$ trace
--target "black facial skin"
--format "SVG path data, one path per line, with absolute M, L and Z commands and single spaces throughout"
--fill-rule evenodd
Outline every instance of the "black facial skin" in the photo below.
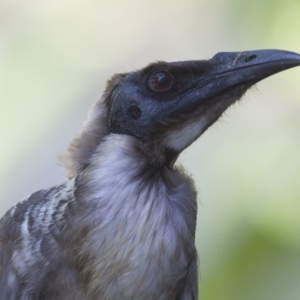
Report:
M 203 117 L 218 105 L 222 107 L 222 102 L 226 103 L 207 125 L 207 127 L 216 120 L 227 107 L 241 97 L 249 87 L 261 80 L 273 74 L 295 66 L 300 65 L 300 55 L 290 52 L 275 50 L 257 50 L 259 51 L 219 53 L 209 60 L 175 62 L 171 63 L 161 62 L 152 64 L 141 70 L 129 74 L 121 81 L 112 94 L 109 114 L 108 131 L 115 133 L 128 134 L 143 140 L 152 139 L 152 134 L 161 128 L 180 121 L 185 118 L 193 117 L 198 111 L 198 118 Z M 167 78 L 163 78 L 164 74 L 170 75 L 172 81 L 169 87 Z M 156 78 L 152 79 L 157 73 L 161 74 Z M 161 91 L 159 85 L 162 85 Z

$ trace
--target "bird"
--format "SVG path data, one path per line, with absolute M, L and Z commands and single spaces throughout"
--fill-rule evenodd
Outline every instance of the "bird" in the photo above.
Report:
M 195 245 L 195 236 L 197 212 L 197 193 L 193 179 L 177 161 L 179 154 L 201 136 L 223 113 L 227 108 L 240 99 L 251 86 L 273 74 L 300 65 L 300 54 L 281 50 L 258 50 L 238 52 L 220 52 L 210 59 L 170 62 L 158 61 L 138 70 L 115 75 L 108 81 L 103 95 L 93 106 L 81 130 L 72 140 L 60 159 L 67 172 L 68 180 L 62 184 L 38 191 L 25 198 L 14 206 L 0 219 L 0 300 L 48 300 L 52 299 L 77 300 L 126 300 L 131 299 L 146 300 L 198 300 L 198 257 Z

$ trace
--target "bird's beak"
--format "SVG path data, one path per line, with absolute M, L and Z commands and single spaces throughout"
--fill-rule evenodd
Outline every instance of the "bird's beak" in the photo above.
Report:
M 256 50 L 258 51 L 235 52 L 222 52 L 215 55 L 211 60 L 213 67 L 211 75 L 218 76 L 226 74 L 229 81 L 238 84 L 244 82 L 252 81 L 257 82 L 269 76 L 284 70 L 300 65 L 300 55 L 292 52 L 277 50 Z
M 300 65 L 300 55 L 292 52 L 277 50 L 256 50 L 258 51 L 235 52 L 220 52 L 208 61 L 209 68 L 205 72 L 200 74 L 197 86 L 192 93 L 188 93 L 187 98 L 190 98 L 184 104 L 190 107 L 189 103 L 193 106 L 197 106 L 201 103 L 214 99 L 219 95 L 226 96 L 228 93 L 228 98 L 232 97 L 233 101 L 237 99 L 252 85 L 267 77 L 284 70 Z M 199 62 L 199 68 L 201 68 L 201 61 L 195 63 L 196 66 Z

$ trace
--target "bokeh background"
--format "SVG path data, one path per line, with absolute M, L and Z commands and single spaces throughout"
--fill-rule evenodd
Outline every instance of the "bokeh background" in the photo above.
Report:
M 51 0 L 1 0 L 0 6 L 0 214 L 29 193 L 65 181 L 64 170 L 57 164 L 56 156 L 63 151 L 71 137 L 78 131 L 92 103 L 100 97 L 106 80 L 114 73 L 130 71 L 156 60 L 171 61 L 208 58 L 220 51 L 234 51 L 264 48 L 277 48 L 300 52 L 300 0 L 167 0 L 163 1 L 113 0 Z M 232 108 L 195 143 L 181 155 L 180 160 L 194 176 L 199 192 L 199 209 L 197 235 L 197 245 L 201 261 L 200 298 L 208 300 L 267 300 L 300 300 L 300 67 L 276 75 L 260 83 Z

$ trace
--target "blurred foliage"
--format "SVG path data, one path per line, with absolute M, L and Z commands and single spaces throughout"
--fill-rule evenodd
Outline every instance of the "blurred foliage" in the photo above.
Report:
M 80 127 L 92 103 L 99 98 L 106 80 L 112 73 L 129 71 L 155 60 L 178 60 L 207 58 L 219 51 L 234 51 L 259 48 L 280 48 L 300 52 L 299 30 L 300 26 L 300 2 L 296 0 L 220 0 L 212 1 L 182 0 L 152 1 L 122 0 L 110 1 L 56 0 L 49 2 L 44 0 L 16 1 L 2 0 L 0 4 L 0 150 L 1 214 L 28 193 L 65 180 L 62 170 L 55 165 L 55 156 L 66 146 L 69 139 Z M 300 74 L 298 68 L 275 76 L 259 84 L 260 93 L 252 92 L 239 104 L 229 110 L 222 119 L 202 136 L 199 141 L 181 155 L 180 160 L 194 176 L 199 190 L 199 219 L 197 231 L 197 242 L 201 263 L 201 299 L 215 300 L 286 299 L 296 300 L 300 299 L 300 126 Z
M 231 254 L 225 257 L 223 262 L 211 276 L 206 279 L 203 275 L 203 280 L 201 286 L 201 295 L 203 299 L 220 299 L 224 300 L 253 299 L 271 299 L 275 300 L 290 299 L 300 299 L 300 290 L 295 288 L 299 283 L 299 271 L 300 267 L 299 252 L 294 248 L 284 246 L 277 240 L 273 239 L 259 228 L 256 230 L 253 228 L 246 232 L 240 244 L 236 245 Z
M 289 0 L 285 1 L 279 0 L 274 0 L 256 1 L 246 0 L 242 1 L 238 0 L 228 1 L 228 7 L 226 11 L 228 15 L 228 20 L 232 29 L 232 32 L 237 32 L 236 37 L 242 45 L 248 46 L 254 43 L 269 44 L 269 47 L 277 47 L 284 44 L 287 47 L 300 47 L 300 39 L 297 39 L 298 29 L 300 25 L 300 18 L 298 17 L 300 8 L 300 2 L 297 0 Z M 294 40 L 290 38 L 294 36 Z

